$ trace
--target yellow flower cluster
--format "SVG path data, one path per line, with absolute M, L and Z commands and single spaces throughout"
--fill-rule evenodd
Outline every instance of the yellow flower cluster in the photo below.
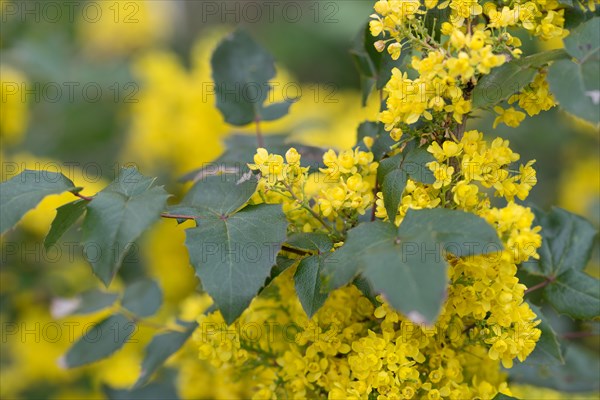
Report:
M 252 199 L 254 203 L 281 203 L 288 218 L 300 231 L 309 232 L 326 228 L 329 232 L 343 230 L 355 223 L 359 215 L 364 215 L 373 204 L 374 196 L 375 177 L 378 165 L 372 153 L 358 150 L 345 150 L 337 153 L 330 149 L 323 156 L 324 168 L 320 168 L 320 173 L 309 175 L 309 168 L 300 166 L 301 157 L 294 147 L 285 153 L 285 160 L 281 155 L 271 154 L 264 148 L 259 148 L 254 157 L 254 163 L 249 165 L 250 169 L 261 173 L 257 192 Z
M 530 161 L 520 166 L 518 171 L 510 169 L 513 163 L 519 160 L 520 156 L 509 148 L 509 142 L 498 137 L 489 144 L 484 140 L 481 132 L 474 130 L 465 132 L 460 141 L 447 140 L 441 144 L 434 142 L 426 149 L 437 159 L 427 164 L 437 181 L 430 185 L 408 180 L 394 223 L 398 226 L 409 208 L 415 209 L 432 208 L 442 205 L 446 207 L 457 208 L 478 213 L 480 210 L 489 209 L 490 203 L 485 189 L 494 188 L 496 196 L 503 197 L 511 203 L 515 197 L 523 200 L 528 196 L 530 191 L 537 182 L 536 173 L 532 166 L 535 160 Z M 382 195 L 380 191 L 377 195 L 376 216 L 383 219 L 387 216 Z
M 385 88 L 387 95 L 387 109 L 380 114 L 380 120 L 385 123 L 387 130 L 401 129 L 401 124 L 412 125 L 422 117 L 429 121 L 433 119 L 433 113 L 450 113 L 457 123 L 461 123 L 464 115 L 471 111 L 472 105 L 469 96 L 470 85 L 483 75 L 489 74 L 492 69 L 501 65 L 506 61 L 505 56 L 493 53 L 494 38 L 481 26 L 475 26 L 467 32 L 464 28 L 455 27 L 449 23 L 444 23 L 442 29 L 447 38 L 439 48 L 434 44 L 422 43 L 428 51 L 425 57 L 413 56 L 410 65 L 418 74 L 417 79 L 410 79 L 407 72 L 402 72 L 395 67 L 392 71 L 392 76 Z M 399 132 L 392 131 L 392 137 L 397 139 Z

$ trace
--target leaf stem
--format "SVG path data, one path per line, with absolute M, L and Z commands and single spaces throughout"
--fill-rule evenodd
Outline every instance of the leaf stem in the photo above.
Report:
M 194 220 L 200 218 L 196 216 L 178 214 L 162 213 L 161 216 L 162 218 L 173 219 L 179 219 Z
M 282 250 L 288 252 L 302 256 L 311 255 L 314 253 L 307 252 L 300 249 L 297 249 L 293 247 L 283 244 L 282 246 Z
M 83 195 L 78 192 L 72 192 L 75 196 L 80 198 L 86 201 L 90 201 L 93 200 L 93 197 Z
M 545 280 L 525 290 L 524 294 L 527 294 L 540 289 L 543 288 L 556 280 L 556 277 L 547 277 Z

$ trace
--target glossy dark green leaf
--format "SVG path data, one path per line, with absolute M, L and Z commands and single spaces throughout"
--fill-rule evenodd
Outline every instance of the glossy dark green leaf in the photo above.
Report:
M 532 259 L 522 265 L 529 273 L 550 277 L 555 277 L 571 269 L 581 271 L 586 267 L 595 243 L 597 232 L 591 223 L 583 218 L 558 207 L 554 207 L 550 212 L 544 213 L 537 210 L 535 224 L 541 226 L 542 245 L 537 251 L 540 256 L 539 260 Z
M 95 289 L 83 293 L 73 298 L 59 298 L 53 299 L 51 307 L 51 313 L 54 318 L 61 318 L 70 315 L 81 315 L 93 313 L 111 306 L 115 303 L 119 296 L 117 293 L 106 292 Z
M 64 234 L 85 212 L 87 205 L 87 201 L 83 200 L 78 200 L 58 207 L 56 216 L 51 224 L 50 229 L 44 241 L 45 248 L 48 249 L 57 243 L 57 242 Z
M 313 252 L 324 253 L 329 251 L 333 247 L 333 243 L 327 234 L 319 233 L 294 233 L 287 238 L 286 245 L 292 248 L 309 252 Z
M 146 278 L 135 281 L 126 287 L 122 301 L 122 306 L 129 311 L 139 317 L 148 317 L 156 313 L 162 304 L 162 292 L 156 281 Z
M 564 41 L 566 51 L 575 58 L 574 62 L 569 60 L 560 60 L 556 62 L 549 68 L 548 79 L 552 93 L 562 108 L 572 114 L 595 124 L 600 123 L 600 39 L 598 33 L 600 29 L 600 16 L 589 20 L 572 30 L 570 34 Z
M 597 377 L 600 376 L 600 359 L 596 352 L 582 346 L 570 345 L 565 349 L 564 355 L 565 361 L 564 365 L 539 365 L 524 363 L 516 364 L 508 371 L 510 375 L 510 380 L 515 383 L 529 384 L 530 385 L 549 388 L 564 392 L 587 392 L 592 393 L 600 390 L 600 382 Z
M 83 242 L 84 250 L 87 260 L 91 263 L 94 273 L 108 286 L 115 275 L 129 249 L 133 244 L 160 216 L 165 207 L 169 194 L 160 186 L 154 186 L 154 179 L 142 176 L 135 169 L 129 168 L 122 170 L 116 180 L 98 194 L 89 202 L 86 217 L 83 224 Z
M 418 148 L 409 151 L 400 153 L 392 157 L 382 160 L 379 167 L 377 175 L 382 188 L 384 203 L 390 221 L 394 221 L 400 204 L 405 187 L 409 178 L 416 181 L 430 184 L 436 182 L 432 172 L 425 164 L 435 160 L 431 154 L 424 149 Z
M 206 215 L 218 216 L 231 214 L 244 205 L 254 193 L 258 182 L 255 176 L 250 173 L 245 175 L 233 174 L 227 174 L 211 176 L 197 182 L 194 185 L 185 196 L 179 205 L 170 208 L 170 212 L 178 214 L 179 213 L 201 216 Z
M 312 255 L 301 260 L 297 268 L 294 278 L 296 292 L 304 310 L 310 319 L 324 303 L 327 298 L 327 294 L 322 292 L 321 283 L 321 272 L 323 264 L 323 257 L 319 255 Z
M 572 269 L 563 273 L 547 286 L 544 289 L 544 298 L 559 312 L 571 316 L 572 318 L 587 319 L 598 318 L 600 315 L 600 280 L 589 275 L 583 272 Z
M 198 325 L 196 322 L 183 322 L 179 322 L 183 329 L 182 331 L 169 331 L 157 334 L 152 339 L 145 350 L 145 355 L 141 369 L 141 373 L 138 379 L 132 389 L 136 389 L 144 385 L 148 382 L 155 371 L 163 365 L 168 358 L 179 350 L 185 343 L 194 331 Z
M 109 317 L 96 324 L 90 329 L 68 350 L 64 357 L 60 359 L 60 364 L 67 368 L 73 368 L 91 363 L 107 357 L 120 349 L 136 330 L 136 325 L 121 314 L 117 314 Z
M 565 51 L 559 50 L 551 50 L 507 62 L 499 67 L 492 69 L 490 74 L 483 76 L 474 88 L 472 96 L 473 103 L 473 107 L 477 108 L 488 107 L 492 106 L 523 90 L 533 79 L 537 73 L 538 68 L 554 60 L 560 60 L 566 57 Z
M 394 236 L 396 232 L 396 227 L 391 224 L 376 220 L 372 222 L 363 223 L 348 231 L 347 239 L 342 247 L 334 252 L 326 258 L 323 270 L 325 289 L 330 290 L 339 288 L 351 282 L 355 276 L 366 267 L 364 261 L 361 257 L 362 253 L 372 247 L 377 247 L 379 244 L 388 242 L 390 237 Z
M 465 256 L 490 253 L 502 249 L 502 245 L 494 229 L 483 219 L 475 215 L 458 210 L 440 209 L 426 209 L 422 210 L 409 210 L 399 228 L 390 223 L 377 221 L 361 224 L 350 230 L 345 245 L 325 259 L 323 273 L 327 289 L 333 289 L 348 283 L 359 274 L 369 282 L 376 293 L 380 293 L 395 308 L 412 320 L 421 323 L 433 323 L 438 315 L 446 295 L 447 279 L 445 253 L 449 252 L 457 256 Z
M 12 227 L 30 210 L 36 207 L 43 198 L 49 195 L 58 194 L 75 189 L 74 183 L 62 174 L 48 171 L 32 170 L 25 170 L 7 181 L 0 183 L 0 233 L 3 233 Z
M 249 34 L 242 30 L 238 30 L 227 36 L 218 46 L 211 57 L 212 74 L 215 85 L 215 93 L 217 100 L 217 106 L 227 123 L 238 126 L 246 125 L 260 118 L 259 112 L 270 90 L 269 82 L 275 75 L 274 61 L 271 55 L 261 46 L 252 39 Z
M 191 262 L 206 291 L 211 295 L 228 324 L 232 323 L 247 307 L 263 285 L 276 261 L 276 257 L 286 237 L 288 223 L 280 205 L 248 206 L 234 214 L 223 218 L 217 217 L 203 218 L 198 227 L 186 230 L 186 245 L 189 251 Z

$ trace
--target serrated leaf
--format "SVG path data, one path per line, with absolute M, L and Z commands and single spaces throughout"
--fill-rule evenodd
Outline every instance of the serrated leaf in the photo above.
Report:
M 572 345 L 566 348 L 564 355 L 565 361 L 565 365 L 544 365 L 540 366 L 523 363 L 515 364 L 509 371 L 511 382 L 528 384 L 542 387 L 546 387 L 565 392 L 597 392 L 600 388 L 600 382 L 597 377 L 600 376 L 600 359 L 597 352 L 592 351 L 588 348 Z
M 560 365 L 564 364 L 564 360 L 559 342 L 556 333 L 543 314 L 540 308 L 530 303 L 529 306 L 541 321 L 541 322 L 537 327 L 542 332 L 540 337 L 533 352 L 529 355 L 525 361 L 527 363 L 533 363 L 551 365 L 556 364 Z
M 474 88 L 472 96 L 473 103 L 473 107 L 477 108 L 490 107 L 502 101 L 524 89 L 533 79 L 538 72 L 538 68 L 552 61 L 563 59 L 566 55 L 563 50 L 551 50 L 507 62 L 499 67 L 492 69 L 490 73 L 482 77 Z
M 248 206 L 236 213 L 225 218 L 209 217 L 202 219 L 198 227 L 186 230 L 186 245 L 189 251 L 191 261 L 204 288 L 214 300 L 227 323 L 231 324 L 244 311 L 261 288 L 268 276 L 285 239 L 288 223 L 280 205 L 264 205 Z
M 215 86 L 217 105 L 226 122 L 238 126 L 242 126 L 250 123 L 261 117 L 258 112 L 268 95 L 270 87 L 268 83 L 275 75 L 274 59 L 263 47 L 258 44 L 244 30 L 237 30 L 223 40 L 215 50 L 211 58 L 212 74 Z
M 152 223 L 159 219 L 169 195 L 162 187 L 153 186 L 154 179 L 148 178 L 141 175 L 134 169 L 123 169 L 117 179 L 93 198 L 88 204 L 87 214 L 83 224 L 84 250 L 87 259 L 90 263 L 95 274 L 108 286 L 119 268 L 128 250 L 131 246 Z
M 121 303 L 123 307 L 137 316 L 142 318 L 151 316 L 157 312 L 161 305 L 162 301 L 162 292 L 156 281 L 146 278 L 133 282 L 127 286 Z
M 400 153 L 392 157 L 382 160 L 378 169 L 378 180 L 381 184 L 383 194 L 384 204 L 390 221 L 394 221 L 402 198 L 403 193 L 409 178 L 416 181 L 430 184 L 436 182 L 433 174 L 426 164 L 435 160 L 431 154 L 424 149 L 420 148 L 416 148 L 409 151 Z
M 564 60 L 557 61 L 550 67 L 547 78 L 550 85 L 551 91 L 562 108 L 574 115 L 596 124 L 600 123 L 600 40 L 598 33 L 600 29 L 600 18 L 596 17 L 591 19 L 572 30 L 570 34 L 564 41 L 566 51 L 575 58 L 575 62 Z
M 88 364 L 99 360 L 109 356 L 121 348 L 136 330 L 135 324 L 119 313 L 109 317 L 96 324 L 70 348 L 59 363 L 67 368 L 72 368 Z
M 187 322 L 179 321 L 185 331 L 169 331 L 155 335 L 145 350 L 145 356 L 142 364 L 140 376 L 132 388 L 134 390 L 139 388 L 147 383 L 153 374 L 159 367 L 163 365 L 166 360 L 180 349 L 192 334 L 198 325 L 196 322 Z
M 327 258 L 324 273 L 328 289 L 338 287 L 348 283 L 358 274 L 368 280 L 376 293 L 381 293 L 392 306 L 414 321 L 419 322 L 433 323 L 438 315 L 445 297 L 447 282 L 445 251 L 458 256 L 484 254 L 502 249 L 502 245 L 494 229 L 483 219 L 475 215 L 458 210 L 440 209 L 411 210 L 410 208 L 399 228 L 390 223 L 378 221 L 364 223 L 349 231 L 344 246 Z
M 328 296 L 327 294 L 322 292 L 321 283 L 321 271 L 324 260 L 322 256 L 314 255 L 305 258 L 301 260 L 294 275 L 294 279 L 296 292 L 304 310 L 310 319 L 324 303 Z
M 259 118 L 262 121 L 273 121 L 281 118 L 288 114 L 290 108 L 293 103 L 293 101 L 284 100 L 286 101 L 271 104 L 263 108 L 261 108 Z
M 559 312 L 578 319 L 590 319 L 600 317 L 600 280 L 589 275 L 583 272 L 572 269 L 563 273 L 544 288 L 544 298 Z
M 539 260 L 530 260 L 522 265 L 530 273 L 549 277 L 555 277 L 571 269 L 582 271 L 586 266 L 595 243 L 597 232 L 593 225 L 585 219 L 558 207 L 553 207 L 549 213 L 536 212 L 535 224 L 541 226 L 542 245 L 537 251 L 540 256 Z
M 503 249 L 502 243 L 498 237 L 496 230 L 482 218 L 474 214 L 458 210 L 453 210 L 441 208 L 417 210 L 409 209 L 402 223 L 398 229 L 398 235 L 402 238 L 418 237 L 422 231 L 428 230 L 434 233 L 436 242 L 440 244 L 444 251 L 459 257 L 492 253 Z
M 95 289 L 83 293 L 73 298 L 56 298 L 52 300 L 51 309 L 51 313 L 54 318 L 62 318 L 69 315 L 81 315 L 93 313 L 113 305 L 119 296 L 117 293 L 106 292 Z
M 83 200 L 76 200 L 76 201 L 66 204 L 58 208 L 56 216 L 51 224 L 50 229 L 44 241 L 44 245 L 47 250 L 57 243 L 57 242 L 64 234 L 85 212 L 87 205 L 87 201 Z
M 185 196 L 179 205 L 170 208 L 170 212 L 177 213 L 182 213 L 200 216 L 206 215 L 219 216 L 225 216 L 234 212 L 246 203 L 255 192 L 258 182 L 254 175 L 225 174 L 223 175 L 211 176 L 197 182 L 194 185 Z
M 45 196 L 61 193 L 75 189 L 74 183 L 62 174 L 48 171 L 32 170 L 26 170 L 7 181 L 0 183 L 0 233 L 4 233 L 13 226 L 30 210 L 36 207 L 42 200 Z

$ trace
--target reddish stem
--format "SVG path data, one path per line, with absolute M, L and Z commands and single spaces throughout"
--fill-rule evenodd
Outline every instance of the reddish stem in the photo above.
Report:
M 543 288 L 556 280 L 556 277 L 548 277 L 543 281 L 525 290 L 524 294 L 527 294 L 540 289 Z

